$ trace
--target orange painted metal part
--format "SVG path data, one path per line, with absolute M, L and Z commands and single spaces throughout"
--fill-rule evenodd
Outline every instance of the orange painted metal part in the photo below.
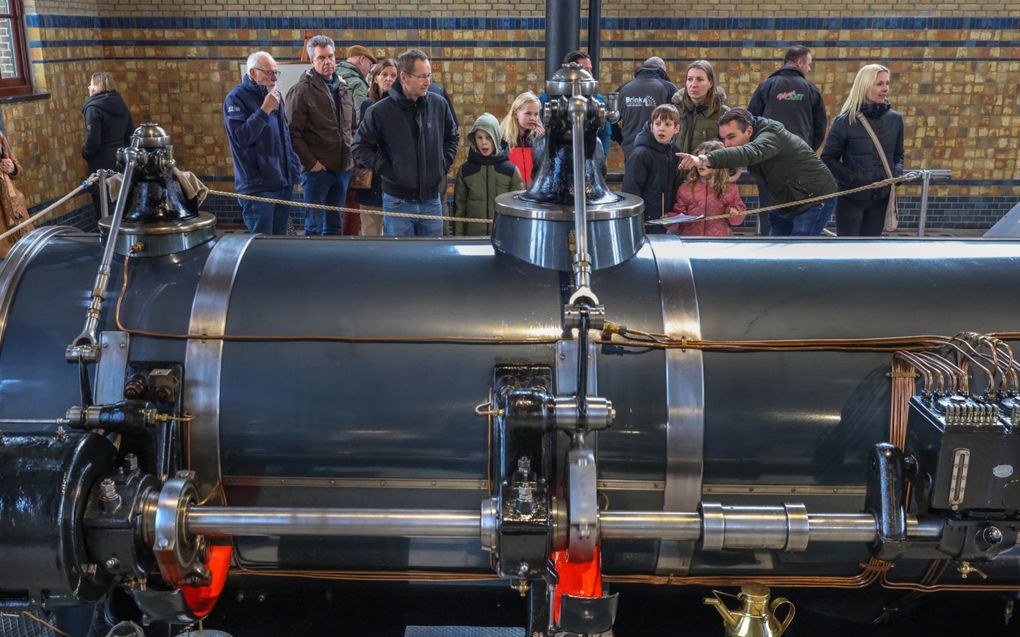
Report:
M 227 543 L 226 545 L 211 545 L 207 547 L 208 560 L 206 564 L 211 574 L 211 583 L 205 586 L 182 586 L 181 590 L 190 609 L 196 618 L 202 618 L 208 615 L 215 605 L 224 587 L 229 569 L 233 547 Z
M 569 562 L 567 550 L 558 551 L 553 553 L 552 557 L 558 580 L 553 599 L 553 620 L 555 625 L 559 625 L 559 619 L 562 595 L 566 594 L 577 597 L 602 597 L 601 561 L 600 546 L 596 545 L 592 560 L 587 562 Z

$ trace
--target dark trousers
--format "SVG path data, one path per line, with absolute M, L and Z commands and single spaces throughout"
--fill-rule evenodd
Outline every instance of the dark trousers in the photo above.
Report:
M 876 237 L 882 235 L 886 210 L 888 202 L 888 197 L 870 201 L 863 201 L 840 197 L 838 201 L 836 215 L 837 232 L 838 236 L 867 236 Z
M 757 236 L 770 236 L 770 232 L 771 226 L 769 218 L 770 213 L 760 213 L 755 216 Z M 769 206 L 773 203 L 768 193 L 766 185 L 763 180 L 758 180 L 758 197 L 759 201 L 758 206 L 760 208 Z

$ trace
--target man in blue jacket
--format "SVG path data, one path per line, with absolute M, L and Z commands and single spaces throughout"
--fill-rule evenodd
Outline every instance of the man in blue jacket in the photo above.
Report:
M 414 219 L 384 215 L 384 236 L 443 236 L 443 224 L 440 190 L 455 158 L 459 141 L 458 129 L 449 105 L 441 96 L 429 91 L 432 75 L 429 57 L 420 50 L 410 49 L 397 58 L 398 81 L 394 83 L 388 95 L 368 109 L 355 137 L 352 149 L 357 164 L 371 168 L 381 177 L 384 211 L 426 215 L 434 218 Z
M 294 186 L 300 174 L 300 163 L 293 149 L 282 100 L 276 84 L 280 73 L 277 64 L 270 54 L 259 50 L 247 58 L 247 71 L 243 81 L 228 94 L 223 107 L 224 123 L 233 159 L 235 188 L 237 193 L 290 201 Z M 254 233 L 285 235 L 289 227 L 290 205 L 239 200 L 244 222 L 249 232 Z

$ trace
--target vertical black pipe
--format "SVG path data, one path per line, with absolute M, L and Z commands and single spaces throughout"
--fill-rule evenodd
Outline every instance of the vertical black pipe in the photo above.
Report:
M 589 0 L 588 27 L 588 53 L 590 57 L 592 65 L 592 75 L 597 81 L 599 78 L 601 39 L 600 26 L 601 28 L 601 0 Z
M 549 79 L 561 66 L 563 58 L 567 52 L 579 49 L 580 9 L 580 0 L 546 0 L 546 39 L 545 78 Z

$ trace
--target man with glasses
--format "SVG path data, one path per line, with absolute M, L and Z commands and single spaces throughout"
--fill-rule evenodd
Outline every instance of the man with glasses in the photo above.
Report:
M 443 221 L 440 197 L 444 179 L 453 163 L 459 141 L 458 128 L 448 104 L 443 98 L 429 91 L 432 75 L 431 65 L 426 53 L 412 48 L 398 58 L 398 82 L 394 82 L 387 98 L 376 102 L 367 112 L 354 140 L 353 151 L 359 164 L 370 167 L 381 177 L 384 212 L 417 213 L 435 218 L 424 219 L 384 216 L 384 236 L 443 236 Z
M 248 57 L 242 83 L 230 91 L 223 105 L 224 124 L 233 159 L 235 188 L 236 193 L 289 201 L 300 172 L 300 162 L 294 151 L 283 105 L 276 87 L 279 72 L 277 64 L 271 55 L 264 51 L 257 51 Z M 290 205 L 239 200 L 245 225 L 250 233 L 285 235 L 289 227 Z
M 323 35 L 316 35 L 307 42 L 306 49 L 313 67 L 304 72 L 286 96 L 287 115 L 294 146 L 302 164 L 301 182 L 305 202 L 340 207 L 344 201 L 353 170 L 351 146 L 356 118 L 351 88 L 336 72 L 337 66 L 333 39 Z M 341 235 L 341 212 L 308 208 L 305 217 L 305 236 Z

